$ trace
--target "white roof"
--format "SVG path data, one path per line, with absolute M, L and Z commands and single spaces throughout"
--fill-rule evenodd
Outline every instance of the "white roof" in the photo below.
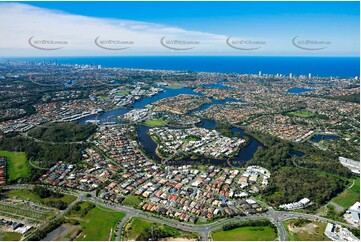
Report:
M 352 210 L 360 212 L 360 202 L 357 202 L 348 209 L 351 210 Z

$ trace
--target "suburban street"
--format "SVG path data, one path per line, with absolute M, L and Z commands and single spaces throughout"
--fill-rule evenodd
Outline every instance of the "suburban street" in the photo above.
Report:
M 117 230 L 115 240 L 117 241 L 121 241 L 122 229 L 125 224 L 132 216 L 129 214 L 125 214 L 127 215 L 123 218 L 121 220 L 118 224 L 117 226 Z

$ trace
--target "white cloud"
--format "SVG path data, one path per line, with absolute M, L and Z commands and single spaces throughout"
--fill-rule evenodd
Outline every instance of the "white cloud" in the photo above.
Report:
M 160 44 L 160 39 L 166 35 L 166 40 L 183 40 L 198 41 L 199 44 L 182 45 L 181 47 L 194 47 L 190 52 L 208 52 L 231 51 L 229 47 L 225 45 L 226 36 L 212 34 L 208 33 L 192 31 L 169 26 L 145 22 L 91 17 L 70 14 L 58 11 L 44 9 L 24 4 L 14 3 L 0 3 L 0 55 L 5 56 L 67 55 L 113 55 L 159 53 L 168 53 L 172 51 L 164 47 Z M 130 41 L 134 42 L 127 50 L 119 51 L 112 51 L 101 49 L 95 45 L 94 41 L 99 35 L 101 40 L 107 40 Z M 33 35 L 32 43 L 36 46 L 43 48 L 64 47 L 59 50 L 47 51 L 41 50 L 30 46 L 28 42 Z M 35 43 L 36 40 L 59 41 L 64 41 L 68 44 L 59 45 L 55 44 Z M 124 45 L 106 45 L 112 47 L 126 46 Z
M 288 37 L 283 35 L 271 34 L 266 34 L 259 39 L 248 36 L 234 36 L 235 39 L 266 41 L 260 48 L 252 51 L 232 48 L 225 43 L 228 36 L 196 31 L 192 31 L 175 27 L 146 22 L 106 18 L 99 18 L 76 15 L 58 11 L 35 7 L 30 5 L 18 3 L 0 3 L 0 57 L 19 56 L 100 56 L 114 55 L 116 56 L 135 55 L 255 55 L 294 55 L 298 56 L 307 55 L 338 55 L 342 53 L 348 55 L 359 55 L 359 39 L 349 39 L 337 41 L 333 41 L 332 46 L 324 50 L 314 52 L 301 50 L 292 45 L 291 40 L 295 35 L 290 33 Z M 181 40 L 195 41 L 200 43 L 184 45 L 168 44 L 173 47 L 186 48 L 194 48 L 186 50 L 172 50 L 161 45 L 160 40 L 165 36 L 164 41 Z M 99 41 L 111 40 L 132 42 L 132 44 L 111 45 L 105 44 L 100 46 L 113 48 L 128 47 L 127 49 L 113 51 L 100 48 L 95 43 L 95 39 L 99 36 Z M 33 45 L 42 48 L 49 48 L 64 47 L 58 50 L 46 51 L 32 47 L 28 42 L 32 36 L 32 42 L 45 40 L 50 41 L 67 41 L 64 45 L 45 44 L 41 43 Z M 256 46 L 247 46 L 251 48 Z

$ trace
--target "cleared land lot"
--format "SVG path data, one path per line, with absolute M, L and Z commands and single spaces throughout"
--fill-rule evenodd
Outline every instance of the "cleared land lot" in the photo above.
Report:
M 0 150 L 0 156 L 4 156 L 7 157 L 7 182 L 11 182 L 15 181 L 20 178 L 27 178 L 29 177 L 30 169 L 28 165 L 27 160 L 26 153 L 24 152 L 12 152 L 8 151 Z
M 347 209 L 355 203 L 355 202 L 360 201 L 360 178 L 358 178 L 354 180 L 354 185 L 350 188 L 348 188 L 337 196 L 331 200 L 333 202 L 341 206 L 345 209 Z
M 46 241 L 64 241 L 74 239 L 77 235 L 77 234 L 81 229 L 82 227 L 78 225 L 64 224 L 63 224 L 48 234 L 43 240 Z
M 198 234 L 181 230 L 164 225 L 157 223 L 152 222 L 139 218 L 134 218 L 130 219 L 130 221 L 124 226 L 123 231 L 123 236 L 122 240 L 147 240 L 152 237 L 150 237 L 150 231 L 153 230 L 153 235 L 158 238 L 171 239 L 177 238 L 185 240 L 195 240 L 198 238 Z
M 270 241 L 275 239 L 276 235 L 273 228 L 272 228 L 268 226 L 244 226 L 246 227 L 241 227 L 233 229 L 226 231 L 222 231 L 214 232 L 212 235 L 212 239 L 216 241 Z
M 65 215 L 65 222 L 73 224 L 78 222 L 81 227 L 81 231 L 79 235 L 74 240 L 101 241 L 105 241 L 112 240 L 114 237 L 115 229 L 119 221 L 125 217 L 125 213 L 118 212 L 110 209 L 96 206 L 92 203 L 88 202 L 83 202 L 78 205 L 74 206 L 74 208 Z
M 122 204 L 135 207 L 138 207 L 139 205 L 142 201 L 138 196 L 133 196 L 132 195 L 125 197 L 125 198 L 122 203 Z
M 292 219 L 283 222 L 284 226 L 286 229 L 289 235 L 289 239 L 293 241 L 325 241 L 329 240 L 324 234 L 325 229 L 327 224 L 325 223 L 320 222 L 303 220 L 297 219 Z

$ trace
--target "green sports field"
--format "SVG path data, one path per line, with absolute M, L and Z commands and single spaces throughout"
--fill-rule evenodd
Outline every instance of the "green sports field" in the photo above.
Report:
M 292 116 L 304 118 L 307 118 L 315 116 L 315 114 L 309 111 L 301 110 L 296 111 L 287 113 Z
M 4 156 L 7 157 L 7 182 L 11 182 L 16 180 L 20 178 L 28 178 L 30 169 L 28 164 L 27 161 L 26 153 L 24 152 L 13 152 L 0 150 L 0 156 Z
M 164 121 L 160 119 L 153 119 L 142 123 L 143 124 L 147 126 L 154 127 L 160 126 L 164 126 L 168 124 Z
M 184 88 L 182 86 L 178 85 L 170 85 L 166 86 L 166 88 L 173 89 L 179 89 Z

